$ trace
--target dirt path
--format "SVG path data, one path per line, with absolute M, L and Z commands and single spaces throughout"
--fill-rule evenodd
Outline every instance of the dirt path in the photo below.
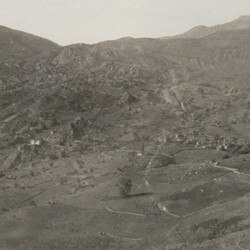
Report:
M 241 247 L 239 242 L 235 245 L 241 250 L 248 250 L 248 249 Z
M 106 237 L 115 238 L 120 240 L 124 240 L 137 241 L 141 241 L 144 239 L 138 238 L 131 238 L 119 236 L 104 232 L 103 232 L 98 233 L 102 236 Z
M 157 206 L 159 210 L 164 212 L 171 216 L 172 216 L 176 218 L 180 218 L 180 216 L 176 214 L 170 212 L 170 210 L 169 212 L 167 208 L 160 203 L 157 203 Z
M 122 214 L 129 215 L 139 216 L 144 217 L 148 217 L 146 215 L 137 213 L 129 212 L 125 212 L 114 210 L 108 207 L 105 207 L 106 210 L 112 213 Z
M 219 165 L 215 163 L 211 164 L 213 165 L 213 167 L 224 170 L 232 172 L 235 174 L 247 176 L 250 176 L 249 174 L 246 174 L 241 172 L 240 173 L 238 169 L 224 166 Z
M 163 146 L 165 144 L 163 143 L 159 145 L 152 149 L 152 150 L 154 153 L 151 158 L 150 158 L 146 167 L 145 170 L 144 174 L 145 178 L 144 183 L 147 188 L 149 188 L 149 184 L 150 185 L 147 179 L 149 173 L 153 165 L 154 161 L 157 156 L 157 155 Z

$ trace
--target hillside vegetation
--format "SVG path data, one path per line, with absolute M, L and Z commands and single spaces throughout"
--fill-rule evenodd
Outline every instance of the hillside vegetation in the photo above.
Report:
M 156 39 L 150 38 L 125 38 L 93 44 L 75 44 L 63 47 L 45 39 L 0 26 L 0 199 L 0 249 L 22 249 L 125 249 L 172 249 L 248 249 L 250 245 L 249 237 L 250 233 L 250 176 L 250 86 L 250 17 L 244 16 L 229 23 L 212 27 L 197 27 L 179 36 Z

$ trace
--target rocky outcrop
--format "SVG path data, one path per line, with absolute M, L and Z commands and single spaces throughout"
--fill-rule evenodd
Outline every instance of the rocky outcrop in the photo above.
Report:
M 139 99 L 135 97 L 135 96 L 128 92 L 125 92 L 118 101 L 118 105 L 129 105 L 135 103 L 139 101 Z

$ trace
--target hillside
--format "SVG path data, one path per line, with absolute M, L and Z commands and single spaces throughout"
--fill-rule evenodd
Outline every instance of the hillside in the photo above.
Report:
M 239 30 L 250 29 L 250 16 L 242 16 L 235 20 L 224 24 L 212 26 L 211 27 L 203 26 L 199 26 L 195 27 L 184 33 L 173 37 L 163 37 L 163 39 L 168 39 L 179 38 L 177 39 L 184 38 L 202 38 L 209 35 L 214 34 L 218 32 L 225 31 Z
M 23 61 L 26 59 L 31 59 L 40 55 L 44 53 L 47 57 L 49 53 L 56 52 L 58 51 L 59 47 L 58 45 L 48 40 L 29 34 L 19 31 L 13 30 L 3 26 L 0 26 L 0 38 L 1 36 L 0 43 L 0 63 L 4 63 L 13 62 L 17 63 L 19 61 Z
M 250 48 L 250 31 L 248 16 L 232 22 L 210 28 L 201 27 L 174 39 L 126 38 L 94 44 L 77 44 L 61 47 L 45 39 L 3 27 L 0 28 L 0 198 L 0 249 L 12 250 L 57 249 L 105 249 L 110 250 L 125 249 L 143 250 L 147 249 L 196 250 L 248 249 L 250 245 L 250 195 L 249 163 L 250 159 L 250 90 L 249 86 Z

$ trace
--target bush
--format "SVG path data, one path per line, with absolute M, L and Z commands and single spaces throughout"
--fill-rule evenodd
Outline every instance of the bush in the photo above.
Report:
M 50 153 L 48 156 L 50 160 L 57 160 L 59 158 L 58 155 L 57 155 L 54 153 Z
M 124 197 L 129 196 L 127 195 L 131 192 L 132 186 L 132 182 L 130 178 L 126 178 L 124 177 L 120 179 L 117 186 L 119 187 L 119 191 L 120 195 Z

